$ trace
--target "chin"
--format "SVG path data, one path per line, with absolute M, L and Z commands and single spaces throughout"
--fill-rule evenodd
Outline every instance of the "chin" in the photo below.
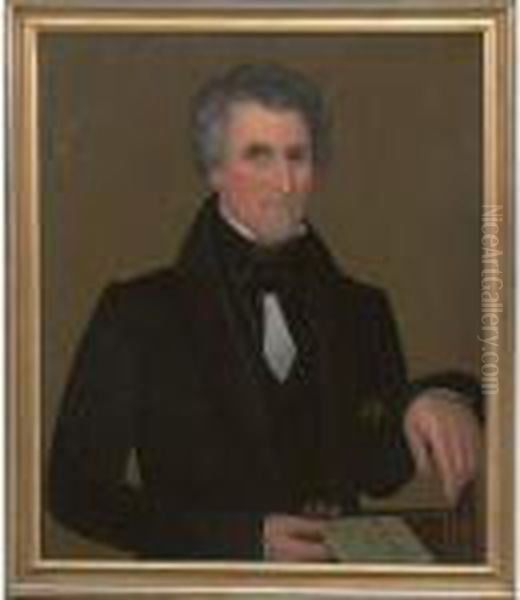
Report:
M 299 222 L 297 223 L 286 224 L 282 225 L 278 224 L 275 226 L 263 228 L 256 231 L 258 244 L 262 246 L 269 247 L 280 246 L 294 238 L 299 233 Z

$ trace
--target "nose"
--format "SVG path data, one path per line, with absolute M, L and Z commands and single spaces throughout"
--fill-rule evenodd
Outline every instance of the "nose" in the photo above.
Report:
M 294 174 L 293 167 L 288 160 L 281 159 L 277 164 L 276 173 L 276 181 L 278 189 L 285 194 L 290 193 L 294 188 Z

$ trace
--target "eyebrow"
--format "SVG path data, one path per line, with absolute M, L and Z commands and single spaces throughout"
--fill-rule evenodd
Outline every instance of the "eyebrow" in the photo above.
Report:
M 271 154 L 273 150 L 273 146 L 265 142 L 252 142 L 244 148 L 244 155 L 252 158 L 259 156 Z M 303 154 L 310 151 L 309 145 L 305 143 L 296 143 L 289 146 L 285 150 L 287 155 L 292 156 Z

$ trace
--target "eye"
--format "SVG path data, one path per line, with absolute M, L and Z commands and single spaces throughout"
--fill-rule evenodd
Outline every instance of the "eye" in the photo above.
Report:
M 302 145 L 300 146 L 295 146 L 288 149 L 287 154 L 287 158 L 290 162 L 297 163 L 301 163 L 310 161 L 310 149 L 306 146 Z
M 244 158 L 249 161 L 254 162 L 265 162 L 269 160 L 272 156 L 272 151 L 270 147 L 264 144 L 255 143 L 246 147 L 244 151 Z

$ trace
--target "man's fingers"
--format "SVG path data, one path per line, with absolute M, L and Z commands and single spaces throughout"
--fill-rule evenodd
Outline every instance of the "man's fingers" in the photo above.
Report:
M 480 450 L 480 428 L 475 416 L 462 402 L 454 400 L 451 392 L 438 389 L 431 392 L 426 392 L 412 403 L 405 418 L 405 430 L 418 470 L 423 474 L 432 474 L 432 466 L 440 478 L 445 493 L 450 502 L 455 503 L 463 489 L 476 474 Z
M 326 524 L 322 519 L 310 518 L 303 518 L 298 520 L 291 532 L 295 537 L 312 540 L 322 540 L 325 534 L 326 528 Z
M 480 454 L 480 431 L 476 420 L 464 406 L 454 407 L 453 419 L 449 422 L 443 435 L 438 436 L 436 457 L 443 463 L 443 470 L 445 489 L 450 500 L 455 503 L 466 486 L 476 475 L 478 462 Z
M 463 462 L 461 468 L 461 476 L 466 475 L 467 481 L 474 477 L 477 471 L 482 449 L 481 446 L 481 433 L 476 419 L 473 419 L 464 435 L 461 435 L 461 450 L 463 458 Z
M 436 431 L 431 440 L 433 458 L 441 477 L 446 495 L 451 502 L 456 500 L 459 483 L 455 466 L 457 459 L 458 450 L 453 441 L 450 431 Z
M 480 436 L 478 428 L 471 428 L 458 435 L 455 431 L 454 445 L 456 448 L 454 452 L 454 475 L 456 479 L 458 488 L 456 491 L 456 497 L 452 499 L 456 501 L 463 490 L 468 484 L 476 476 L 481 453 Z
M 426 438 L 421 433 L 413 422 L 411 422 L 406 425 L 406 430 L 408 441 L 414 460 L 417 471 L 421 474 L 427 476 L 432 474 L 432 463 L 428 447 L 426 443 Z
M 270 560 L 283 561 L 320 561 L 333 560 L 334 556 L 331 549 L 325 544 L 326 522 L 320 519 L 287 515 L 270 515 L 264 525 L 264 545 L 266 558 Z
M 442 424 L 437 421 L 432 422 L 431 432 L 429 437 L 432 455 L 436 468 L 441 480 L 446 497 L 451 503 L 455 503 L 465 482 L 464 467 L 465 462 L 458 432 L 453 423 L 448 420 Z

